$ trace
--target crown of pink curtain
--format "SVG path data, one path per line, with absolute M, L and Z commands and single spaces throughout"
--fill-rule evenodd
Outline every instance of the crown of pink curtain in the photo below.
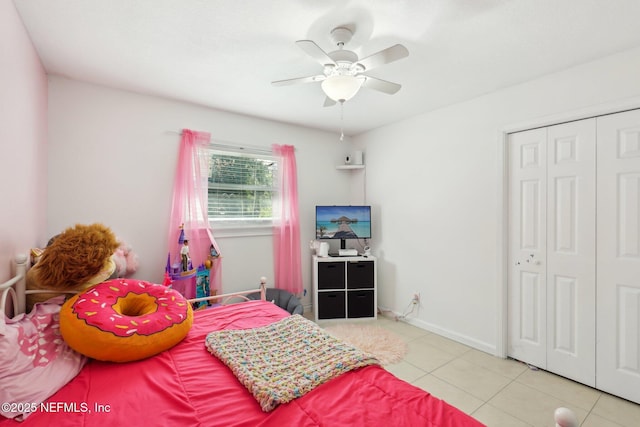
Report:
M 189 243 L 189 254 L 194 268 L 203 265 L 211 253 L 210 248 L 214 246 L 216 253 L 220 254 L 220 250 L 212 235 L 208 219 L 208 157 L 204 150 L 211 138 L 209 133 L 183 129 L 174 184 L 169 230 L 168 252 L 171 265 L 180 261 L 180 252 L 181 246 L 179 242 L 181 227 L 184 223 L 184 234 Z M 210 274 L 210 289 L 221 290 L 221 258 L 214 259 Z M 192 297 L 195 290 L 190 289 L 186 292 L 185 297 Z
M 278 192 L 273 205 L 274 228 L 273 233 L 275 287 L 287 290 L 294 294 L 300 295 L 303 289 L 301 267 L 300 233 L 299 218 L 296 163 L 294 147 L 289 145 L 279 145 L 273 144 L 272 149 L 274 154 L 279 158 L 278 179 Z

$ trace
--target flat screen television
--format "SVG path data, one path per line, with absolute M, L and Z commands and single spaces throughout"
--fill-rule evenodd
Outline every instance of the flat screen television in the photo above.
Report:
M 329 239 L 337 239 L 341 240 L 340 249 L 346 249 L 345 242 L 348 239 L 367 239 L 371 238 L 371 206 L 352 206 L 316 206 L 316 239 L 320 240 Z

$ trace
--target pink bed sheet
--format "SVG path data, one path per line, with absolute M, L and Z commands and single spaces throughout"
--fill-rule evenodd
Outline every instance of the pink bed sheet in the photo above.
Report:
M 38 410 L 21 423 L 11 420 L 0 421 L 0 427 L 17 426 L 29 427 L 36 426 L 77 427 L 102 426 L 275 426 L 346 426 L 392 426 L 470 427 L 483 426 L 479 422 L 448 404 L 397 378 L 377 365 L 347 373 L 318 387 L 301 398 L 280 406 L 270 413 L 264 413 L 252 396 L 237 380 L 228 368 L 206 350 L 204 342 L 208 332 L 223 329 L 242 329 L 265 325 L 290 315 L 270 302 L 253 301 L 240 304 L 213 308 L 196 312 L 193 326 L 186 338 L 174 348 L 146 360 L 121 364 L 92 361 L 69 383 L 46 402 L 47 411 Z

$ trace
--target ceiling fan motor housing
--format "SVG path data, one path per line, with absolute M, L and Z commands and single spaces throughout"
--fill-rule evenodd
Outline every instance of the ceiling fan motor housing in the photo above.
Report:
M 360 66 L 355 63 L 358 61 L 358 57 L 356 53 L 352 51 L 343 48 L 344 44 L 348 43 L 351 39 L 353 35 L 352 31 L 345 27 L 336 27 L 330 33 L 332 41 L 335 43 L 338 49 L 327 54 L 335 63 L 325 67 L 324 73 L 327 77 L 339 75 L 353 76 L 364 71 L 364 67 Z

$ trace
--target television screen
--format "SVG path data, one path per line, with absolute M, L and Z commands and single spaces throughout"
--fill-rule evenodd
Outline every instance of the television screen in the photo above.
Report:
M 316 206 L 316 239 L 367 239 L 371 238 L 371 210 L 370 206 Z

